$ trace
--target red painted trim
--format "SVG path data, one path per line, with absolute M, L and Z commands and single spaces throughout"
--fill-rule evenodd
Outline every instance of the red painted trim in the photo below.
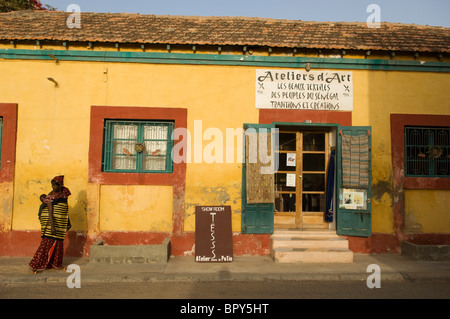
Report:
M 409 234 L 406 240 L 409 242 L 419 245 L 450 245 L 450 234 Z
M 405 163 L 404 154 L 404 126 L 450 126 L 450 115 L 433 115 L 411 114 L 391 114 L 391 133 L 392 159 L 395 181 L 405 189 L 450 189 L 450 178 L 426 177 L 405 177 L 404 167 Z
M 0 256 L 10 256 L 14 257 L 25 256 L 33 256 L 38 248 L 41 239 L 41 235 L 40 231 L 10 231 L 6 232 L 0 232 L 0 242 L 2 243 L 0 246 Z
M 104 119 L 154 120 L 171 120 L 175 121 L 175 128 L 187 128 L 187 110 L 178 108 L 161 108 L 139 107 L 120 107 L 98 106 L 91 106 L 91 117 L 89 153 L 89 182 L 103 184 L 134 185 L 172 185 L 181 183 L 185 178 L 185 173 L 186 163 L 174 163 L 174 173 L 107 173 L 101 171 L 102 161 L 103 133 Z M 186 143 L 186 141 L 175 140 L 174 143 Z
M 171 235 L 167 233 L 143 232 L 104 232 L 91 236 L 75 231 L 69 231 L 64 242 L 65 256 L 76 257 L 88 257 L 90 253 L 90 247 L 97 241 L 101 239 L 111 245 L 137 245 L 160 244 L 167 237 Z M 11 231 L 0 234 L 0 256 L 33 256 L 40 243 L 40 231 Z M 353 252 L 366 253 L 384 253 L 389 252 L 400 253 L 401 242 L 395 234 L 388 234 L 374 233 L 370 238 L 346 236 L 349 243 L 349 247 Z M 255 255 L 265 256 L 270 254 L 270 234 L 233 234 L 233 252 L 234 256 Z M 171 254 L 176 256 L 183 255 L 188 252 L 194 257 L 195 232 L 191 232 L 171 236 Z M 405 236 L 404 240 L 421 245 L 450 245 L 450 234 L 411 234 Z
M 187 254 L 190 255 L 194 256 L 195 254 L 195 246 L 194 248 L 195 242 L 195 232 L 186 232 L 184 233 L 180 233 L 176 234 L 171 237 L 171 254 L 175 256 L 182 256 Z
M 268 234 L 242 234 L 233 234 L 233 255 L 236 256 L 253 255 L 264 256 L 269 255 L 271 250 L 270 245 L 270 240 L 271 236 Z M 172 255 L 185 255 L 186 253 L 195 255 L 195 232 L 191 232 L 171 237 L 171 243 Z
M 388 234 L 374 233 L 370 238 L 345 236 L 349 243 L 349 249 L 354 252 L 363 253 L 401 253 L 401 242 L 405 241 L 420 245 L 450 245 L 450 234 L 405 234 L 400 241 L 396 234 Z
M 103 232 L 96 234 L 97 240 L 102 239 L 106 244 L 111 245 L 148 245 L 161 244 L 165 238 L 169 237 L 171 235 L 168 233 L 150 232 L 139 231 L 135 232 Z
M 8 103 L 0 103 L 0 115 L 3 119 L 2 146 L 1 157 L 0 178 L 0 182 L 13 182 L 14 177 L 14 173 L 16 150 L 17 117 L 18 115 L 18 104 Z
M 66 250 L 67 255 L 74 256 L 90 256 L 90 247 L 96 242 L 100 240 L 104 241 L 105 244 L 110 245 L 157 245 L 162 243 L 165 238 L 170 237 L 170 233 L 158 232 L 151 232 L 139 231 L 135 232 L 101 232 L 97 234 L 89 236 L 81 235 L 76 232 L 69 232 L 65 240 L 70 242 Z M 72 250 L 70 245 L 71 241 L 73 243 Z
M 64 241 L 64 255 L 69 257 L 86 257 L 90 256 L 90 247 L 99 240 L 103 240 L 106 244 L 113 245 L 144 245 L 161 244 L 165 238 L 170 237 L 171 243 L 171 254 L 176 256 L 188 254 L 194 256 L 195 254 L 195 232 L 189 232 L 172 235 L 168 233 L 148 232 L 104 232 L 92 235 L 86 235 L 85 233 L 74 231 L 69 231 Z M 40 231 L 37 230 L 33 231 L 18 231 L 0 232 L 0 256 L 33 256 L 39 245 L 40 241 Z M 233 253 L 235 256 L 248 255 L 270 255 L 270 235 L 265 235 L 235 234 L 233 237 Z
M 175 129 L 187 128 L 187 109 L 177 108 L 132 107 L 91 106 L 90 144 L 89 145 L 89 182 L 94 183 L 110 185 L 169 185 L 173 186 L 173 234 L 179 234 L 183 232 L 184 199 L 186 176 L 186 162 L 174 163 L 173 173 L 106 173 L 101 171 L 102 161 L 103 134 L 104 120 L 109 119 L 150 120 L 173 120 Z M 182 140 L 176 139 L 174 143 L 182 143 L 182 149 L 186 149 L 186 141 L 180 138 Z
M 392 196 L 394 200 L 393 210 L 394 216 L 394 229 L 397 237 L 400 241 L 408 239 L 411 236 L 403 233 L 405 223 L 404 216 L 405 205 L 404 200 L 404 190 L 407 189 L 450 189 L 450 178 L 420 177 L 405 177 L 404 140 L 404 126 L 449 126 L 450 120 L 450 115 L 407 114 L 391 114 L 390 118 L 391 128 L 391 144 L 392 162 L 394 181 L 394 188 Z
M 303 110 L 270 109 L 259 109 L 259 124 L 270 124 L 274 122 L 285 122 L 304 123 L 307 119 L 314 123 L 340 124 L 342 126 L 352 126 L 352 112 L 342 111 L 325 111 Z
M 104 232 L 89 236 L 82 232 L 73 231 L 69 231 L 64 241 L 64 255 L 76 257 L 89 256 L 90 252 L 90 247 L 99 240 L 103 240 L 110 245 L 144 245 L 161 244 L 165 238 L 171 235 L 167 233 L 145 232 Z M 18 231 L 0 232 L 0 241 L 2 244 L 0 247 L 0 256 L 33 256 L 39 245 L 41 238 L 41 234 L 39 230 L 33 231 Z
M 236 234 L 233 238 L 233 254 L 237 256 L 250 255 L 256 255 L 263 256 L 270 255 L 271 251 L 271 243 L 270 245 L 271 238 L 271 234 Z
M 395 235 L 395 234 L 372 233 L 372 237 L 363 237 L 345 236 L 348 241 L 349 245 L 349 249 L 357 253 L 384 253 L 389 252 L 400 253 L 400 247 L 401 243 Z

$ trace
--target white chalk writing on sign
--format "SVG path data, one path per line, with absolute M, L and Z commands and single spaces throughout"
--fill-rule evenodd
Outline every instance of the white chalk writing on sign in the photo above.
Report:
M 299 70 L 280 70 L 258 69 L 256 71 L 255 96 L 255 104 L 256 108 L 267 109 L 289 109 L 322 110 L 349 111 L 353 110 L 353 83 L 352 72 L 328 70 L 313 71 Z

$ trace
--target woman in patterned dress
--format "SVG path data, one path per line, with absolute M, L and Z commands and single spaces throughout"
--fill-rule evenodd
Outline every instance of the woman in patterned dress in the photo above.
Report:
M 64 176 L 56 176 L 51 182 L 53 190 L 47 195 L 43 201 L 47 205 L 42 209 L 40 218 L 41 226 L 41 242 L 33 258 L 29 264 L 30 268 L 35 272 L 47 269 L 61 269 L 63 258 L 63 243 L 66 233 L 70 227 L 68 211 L 68 198 L 71 194 L 68 188 L 64 187 Z

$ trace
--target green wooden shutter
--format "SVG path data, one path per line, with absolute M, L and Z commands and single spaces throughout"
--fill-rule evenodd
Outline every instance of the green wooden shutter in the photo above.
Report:
M 244 155 L 242 177 L 242 208 L 241 229 L 242 233 L 249 234 L 272 234 L 274 227 L 274 202 L 267 199 L 257 203 L 248 199 L 247 192 L 247 170 L 248 166 L 247 151 L 247 141 L 246 134 L 244 134 L 244 140 L 243 144 L 244 148 Z M 273 133 L 272 129 L 276 129 L 274 125 L 255 124 L 244 124 L 244 129 L 247 133 L 250 129 L 258 134 L 263 133 L 269 133 L 274 134 L 271 136 L 278 137 Z M 274 149 L 277 142 L 276 138 L 272 138 L 271 154 L 275 155 Z M 272 162 L 276 157 L 272 156 Z M 273 184 L 272 186 L 272 192 L 273 190 Z M 273 178 L 273 173 L 271 177 Z
M 338 235 L 345 235 L 365 237 L 370 237 L 372 232 L 371 177 L 371 127 L 366 126 L 362 127 L 339 127 L 337 142 L 337 168 L 336 193 L 337 201 L 336 227 Z M 343 147 L 343 139 L 348 142 L 347 147 Z

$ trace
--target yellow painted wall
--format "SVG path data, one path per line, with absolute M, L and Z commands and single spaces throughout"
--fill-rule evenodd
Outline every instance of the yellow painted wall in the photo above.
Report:
M 73 194 L 69 199 L 70 214 L 75 230 L 86 230 L 86 188 L 88 172 L 89 110 L 89 105 L 104 102 L 104 97 L 98 94 L 102 89 L 101 66 L 91 66 L 85 63 L 78 64 L 74 63 L 58 64 L 40 61 L 1 61 L 0 66 L 1 97 L 4 101 L 18 103 L 18 107 L 15 178 L 12 228 L 16 230 L 38 229 L 37 211 L 40 204 L 38 197 L 42 193 L 47 193 L 51 191 L 50 181 L 54 176 L 63 174 L 67 185 Z M 46 77 L 52 77 L 60 83 L 58 89 Z
M 130 186 L 110 185 L 102 185 L 100 189 L 100 231 L 149 231 L 172 232 L 172 204 L 173 192 L 171 186 L 148 186 L 134 185 Z
M 11 214 L 13 207 L 13 182 L 4 182 L 0 184 L 0 200 L 1 204 L 0 209 L 0 232 L 4 232 L 11 229 Z
M 373 213 L 372 217 L 373 232 L 392 233 L 394 226 L 392 207 L 394 199 L 392 195 L 393 181 L 391 150 L 390 114 L 394 113 L 417 114 L 450 114 L 450 95 L 446 93 L 450 84 L 450 77 L 444 73 L 431 73 L 389 71 L 354 71 L 354 109 L 352 115 L 352 125 L 372 125 L 372 179 L 373 198 L 372 207 Z M 436 220 L 436 224 L 432 223 L 428 226 L 430 232 L 437 232 L 443 226 Z M 440 211 L 441 218 L 446 218 L 447 212 Z M 430 191 L 431 193 L 439 194 L 439 191 Z M 441 201 L 437 195 L 436 200 Z M 409 199 L 405 199 L 407 205 Z M 447 233 L 450 229 L 447 225 Z
M 37 211 L 40 203 L 38 198 L 41 193 L 47 193 L 51 190 L 50 181 L 55 175 L 64 174 L 66 183 L 73 195 L 69 198 L 70 215 L 74 230 L 91 231 L 120 229 L 121 219 L 105 221 L 102 204 L 105 199 L 103 191 L 88 183 L 88 156 L 90 109 L 91 105 L 168 107 L 188 108 L 188 125 L 194 143 L 194 120 L 203 119 L 199 138 L 203 139 L 203 132 L 212 126 L 225 132 L 226 128 L 241 128 L 244 119 L 248 122 L 258 122 L 258 110 L 247 106 L 253 104 L 253 88 L 254 72 L 252 68 L 198 66 L 71 62 L 37 61 L 1 61 L 0 66 L 0 81 L 5 84 L 0 88 L 3 103 L 12 102 L 19 104 L 12 230 L 39 230 Z M 215 165 L 204 163 L 188 163 L 186 195 L 186 217 L 193 213 L 192 204 L 200 203 L 233 205 L 233 230 L 240 230 L 240 193 L 241 163 Z M 194 219 L 186 218 L 187 230 L 193 230 Z M 172 196 L 162 192 L 161 201 L 172 202 Z M 217 110 L 226 110 L 228 117 L 217 116 Z M 52 76 L 58 83 L 58 87 L 46 79 Z M 202 147 L 207 147 L 210 141 L 205 139 Z M 115 197 L 110 189 L 106 196 Z M 131 230 L 136 230 L 138 226 L 130 226 Z M 225 191 L 221 194 L 217 193 L 220 188 Z M 167 231 L 166 225 L 159 231 Z M 240 114 L 239 118 L 232 114 Z
M 214 141 L 202 137 L 209 128 L 218 128 L 223 134 L 221 138 L 225 147 L 227 128 L 242 128 L 242 123 L 259 123 L 258 111 L 254 106 L 255 67 L 192 65 L 176 65 L 124 63 L 2 60 L 0 64 L 0 95 L 2 103 L 18 103 L 18 124 L 12 220 L 12 230 L 39 230 L 37 215 L 39 194 L 50 192 L 50 181 L 55 175 L 64 174 L 72 195 L 69 200 L 70 214 L 74 230 L 95 232 L 101 230 L 143 230 L 170 231 L 172 211 L 168 209 L 172 200 L 172 191 L 162 187 L 99 186 L 88 182 L 88 157 L 90 110 L 91 105 L 188 108 L 188 128 L 192 136 L 192 148 L 199 137 L 195 132 L 194 120 L 202 120 L 201 134 L 203 150 Z M 450 84 L 449 75 L 441 73 L 407 72 L 354 70 L 354 98 L 353 125 L 371 125 L 373 129 L 373 178 L 374 190 L 373 213 L 373 232 L 393 233 L 392 200 L 392 173 L 389 117 L 391 113 L 449 114 L 450 98 L 446 93 Z M 209 164 L 204 162 L 187 164 L 184 227 L 187 232 L 195 229 L 195 205 L 230 205 L 232 209 L 232 231 L 240 231 L 241 187 L 242 164 L 237 163 Z M 137 209 L 134 223 L 124 219 L 125 205 L 114 206 L 122 198 L 128 198 L 132 192 L 138 196 L 126 204 Z M 436 218 L 424 228 L 429 232 L 441 231 L 442 224 Z M 151 198 L 138 199 L 148 192 L 158 194 L 159 200 L 157 206 L 152 206 Z M 46 77 L 52 77 L 60 84 L 56 87 Z M 11 208 L 2 208 L 4 212 Z
M 450 216 L 449 212 L 450 202 L 450 191 L 446 190 L 438 190 L 434 191 L 428 190 L 405 190 L 405 232 L 416 233 L 450 233 Z

